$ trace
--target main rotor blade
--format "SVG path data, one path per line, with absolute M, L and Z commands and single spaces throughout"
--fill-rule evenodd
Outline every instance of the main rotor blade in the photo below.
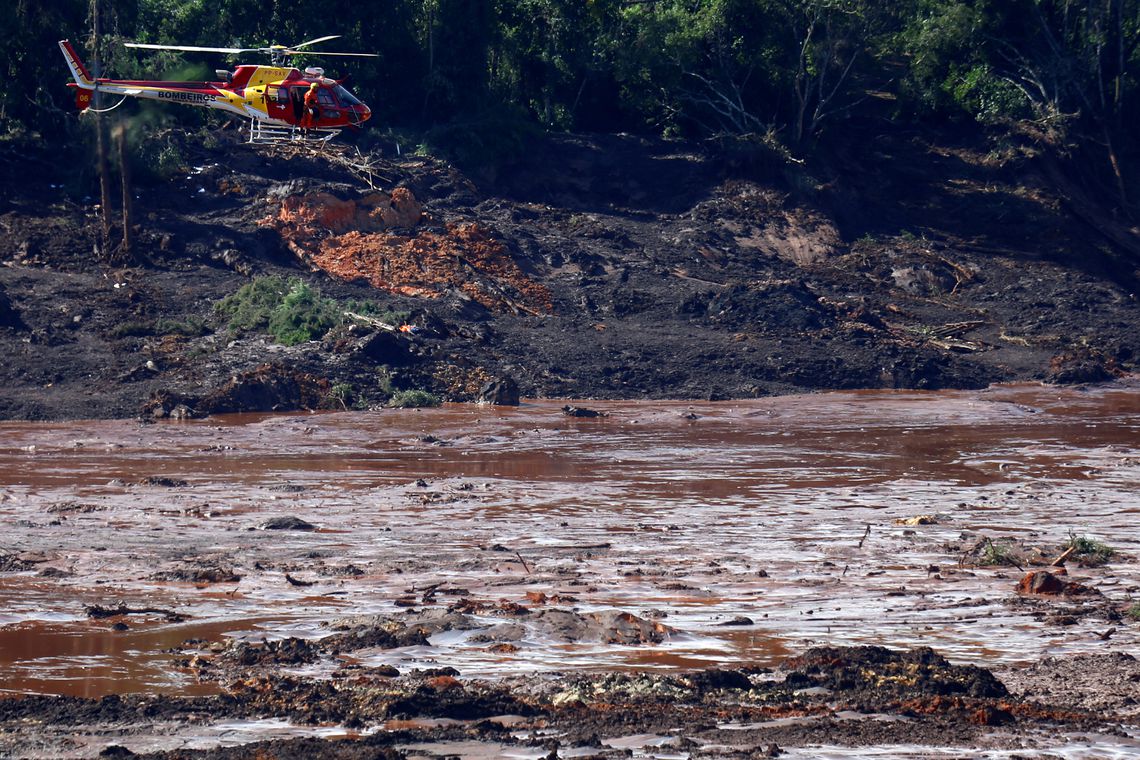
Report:
M 258 48 L 230 48 L 166 45 L 135 43 L 124 43 L 125 47 L 149 49 L 162 50 L 171 50 L 197 52 L 214 52 L 234 54 L 248 52 L 255 52 L 259 50 Z
M 296 50 L 321 42 L 339 38 L 341 35 L 331 35 L 307 41 L 291 47 L 291 49 Z
M 303 53 L 317 57 L 332 56 L 345 56 L 368 57 L 379 57 L 379 54 L 369 53 L 351 53 L 337 52 L 315 51 L 300 51 L 291 49 L 284 51 L 287 54 L 299 54 Z

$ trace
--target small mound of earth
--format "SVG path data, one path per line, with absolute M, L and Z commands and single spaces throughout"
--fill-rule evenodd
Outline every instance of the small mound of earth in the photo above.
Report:
M 627 612 L 613 610 L 584 614 L 562 609 L 547 609 L 528 615 L 521 621 L 494 626 L 479 636 L 479 641 L 496 642 L 519 641 L 529 636 L 561 642 L 598 642 L 631 646 L 662 643 L 667 635 L 674 633 L 674 629 L 659 622 L 647 620 Z
M 153 580 L 198 583 L 236 583 L 241 580 L 241 576 L 236 574 L 231 567 L 215 566 L 186 565 L 167 570 L 159 571 L 151 576 Z
M 1140 720 L 1140 660 L 1127 653 L 1116 652 L 1107 654 L 1082 654 L 1048 658 L 1024 668 L 1007 668 L 999 671 L 1001 679 L 1015 696 L 1059 707 L 1088 711 L 1100 715 L 1112 714 L 1122 720 Z
M 394 617 L 379 615 L 356 616 L 332 621 L 327 627 L 337 632 L 321 640 L 320 645 L 329 651 L 336 652 L 353 651 L 366 648 L 382 648 L 387 649 L 408 646 L 427 645 L 429 636 L 443 631 L 476 629 L 480 626 L 466 615 L 442 610 L 427 610 Z
M 927 646 L 899 652 L 876 646 L 857 647 L 817 647 L 785 662 L 782 669 L 791 671 L 786 678 L 785 684 L 799 688 L 823 687 L 833 691 L 865 695 L 872 703 L 889 699 L 904 699 L 916 696 L 945 696 L 958 695 L 979 698 L 998 698 L 1008 696 L 1007 688 L 987 670 L 974 666 L 955 666 Z

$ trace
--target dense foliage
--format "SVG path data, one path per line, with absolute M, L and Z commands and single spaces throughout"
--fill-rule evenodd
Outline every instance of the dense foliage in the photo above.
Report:
M 380 59 L 325 59 L 375 109 L 375 122 L 446 136 L 458 128 L 481 149 L 494 150 L 494 139 L 514 139 L 521 124 L 555 129 L 648 131 L 682 135 L 724 133 L 767 135 L 794 152 L 805 152 L 845 120 L 873 114 L 897 119 L 957 120 L 960 124 L 1030 129 L 1044 142 L 1060 149 L 1079 147 L 1103 167 L 1125 205 L 1137 144 L 1129 127 L 1138 120 L 1137 71 L 1140 60 L 1140 0 L 903 0 L 889 4 L 864 0 L 392 0 L 382 3 L 299 0 L 61 0 L 45 5 L 18 0 L 0 19 L 0 70 L 10 84 L 0 92 L 0 125 L 10 131 L 53 132 L 76 123 L 56 39 L 69 36 L 106 70 L 121 76 L 185 75 L 192 62 L 204 72 L 234 63 L 219 55 L 140 54 L 121 47 L 122 40 L 218 46 L 294 43 L 326 34 L 342 34 L 334 48 L 378 52 Z M 99 52 L 89 44 L 96 7 L 103 35 Z M 184 122 L 208 118 L 189 109 L 173 109 Z

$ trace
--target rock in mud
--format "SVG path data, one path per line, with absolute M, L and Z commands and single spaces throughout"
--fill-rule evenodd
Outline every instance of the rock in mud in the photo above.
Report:
M 316 526 L 302 519 L 292 516 L 271 518 L 258 527 L 263 530 L 282 530 L 311 531 L 316 530 Z
M 395 367 L 406 366 L 414 360 L 410 350 L 411 344 L 408 338 L 401 334 L 385 330 L 378 330 L 351 342 L 344 349 L 353 356 L 365 358 L 378 365 L 387 365 Z
M 513 406 L 518 406 L 520 398 L 518 383 L 512 378 L 506 377 L 493 379 L 484 384 L 479 392 L 477 402 L 483 404 Z
M 1074 581 L 1067 581 L 1048 571 L 1033 571 L 1026 574 L 1019 582 L 1017 586 L 1017 593 L 1024 595 L 1065 596 L 1100 596 L 1101 592 L 1096 589 Z
M 734 670 L 724 670 L 717 668 L 710 668 L 705 670 L 689 674 L 687 678 L 699 692 L 703 692 L 719 690 L 747 690 L 752 688 L 752 682 L 744 672 Z

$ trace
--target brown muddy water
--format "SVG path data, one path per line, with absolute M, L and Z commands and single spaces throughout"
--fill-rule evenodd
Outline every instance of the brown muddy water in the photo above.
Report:
M 861 392 L 713 403 L 585 402 L 607 416 L 571 419 L 551 400 L 510 408 L 452 405 L 437 409 L 225 417 L 144 425 L 134 421 L 0 424 L 0 551 L 11 565 L 0 576 L 0 692 L 93 696 L 128 692 L 210 693 L 217 689 L 170 664 L 184 641 L 324 636 L 320 623 L 348 615 L 404 612 L 396 603 L 437 583 L 437 607 L 466 598 L 491 603 L 551 604 L 584 612 L 616 609 L 654 618 L 676 630 L 661 644 L 634 647 L 527 634 L 506 654 L 457 631 L 438 634 L 427 647 L 363 651 L 356 661 L 404 668 L 454 666 L 466 677 L 575 669 L 686 669 L 745 662 L 770 665 L 813 644 L 929 645 L 957 662 L 989 666 L 1032 662 L 1047 654 L 1138 650 L 1140 625 L 1124 625 L 1106 642 L 1093 622 L 1048 627 L 1014 602 L 1018 569 L 958 567 L 959 549 L 989 535 L 1058 546 L 1074 535 L 1103 540 L 1118 551 L 1109 567 L 1070 572 L 1124 605 L 1140 596 L 1140 382 L 1092 388 L 999 387 L 979 392 Z M 160 613 L 129 614 L 127 631 L 86 615 L 85 605 L 172 609 L 187 619 L 171 623 Z M 263 529 L 268 519 L 297 517 L 317 527 L 311 531 Z M 905 526 L 895 520 L 931 514 L 936 524 Z

